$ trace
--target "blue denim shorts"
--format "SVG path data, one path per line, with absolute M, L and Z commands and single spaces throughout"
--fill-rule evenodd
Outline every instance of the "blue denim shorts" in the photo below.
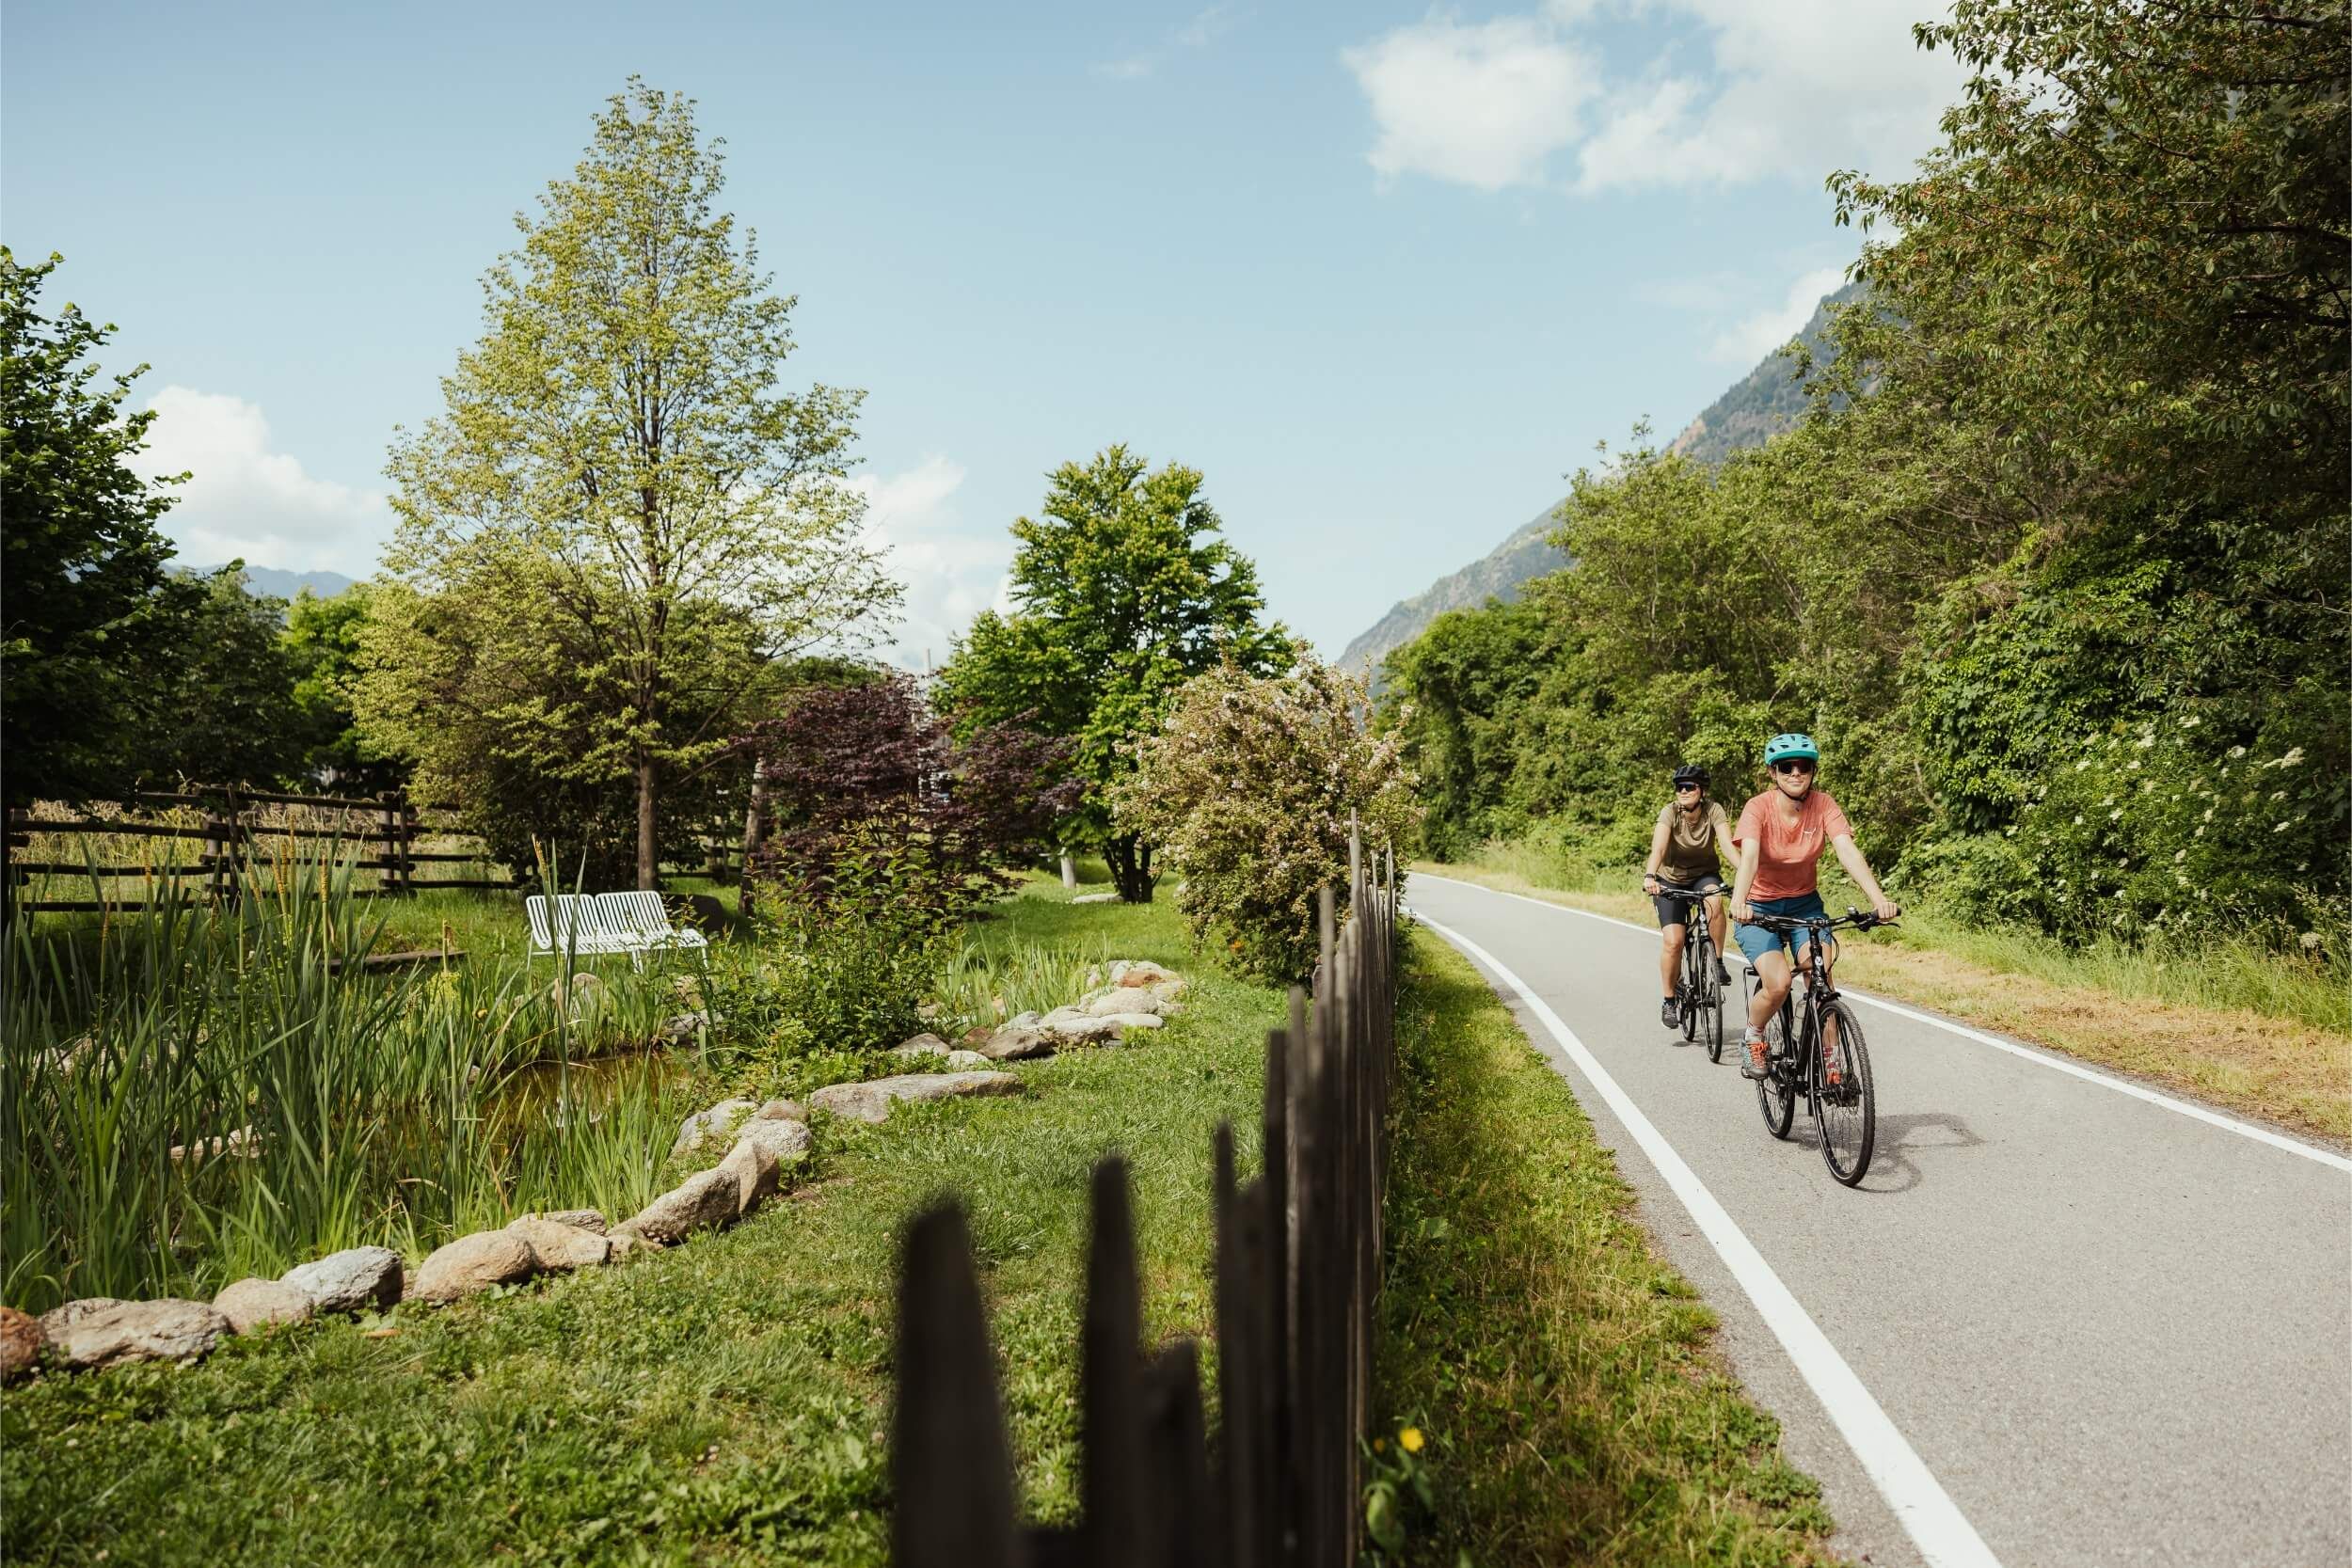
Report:
M 1809 945 L 1810 934 L 1772 932 L 1742 922 L 1738 925 L 1735 935 L 1737 943 L 1752 963 L 1776 949 L 1786 951 L 1795 946 L 1801 939 Z M 1752 913 L 1784 917 L 1822 916 L 1827 912 L 1818 891 L 1788 898 L 1751 900 Z M 1834 941 L 1830 951 L 1836 952 Z

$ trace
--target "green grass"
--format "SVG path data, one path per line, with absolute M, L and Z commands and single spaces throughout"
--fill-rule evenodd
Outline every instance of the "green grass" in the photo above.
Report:
M 1403 980 L 1398 1138 L 1391 1176 L 1379 1386 L 1390 1432 L 1417 1427 L 1434 1503 L 1410 1519 L 1402 1561 L 1440 1565 L 1538 1562 L 1773 1564 L 1831 1560 L 1823 1540 L 1832 1527 L 1814 1482 L 1778 1457 L 1776 1422 L 1751 1404 L 1710 1349 L 1716 1321 L 1685 1280 L 1653 1255 L 1630 1213 L 1632 1196 L 1566 1085 L 1539 1057 L 1469 963 L 1421 930 L 1410 930 Z
M 958 1192 L 969 1206 L 998 1347 L 1024 1498 L 1032 1517 L 1067 1521 L 1076 1512 L 1075 1338 L 1089 1164 L 1116 1148 L 1133 1169 L 1150 1338 L 1210 1327 L 1210 1132 L 1230 1117 L 1252 1166 L 1264 1030 L 1280 1022 L 1280 998 L 1195 965 L 1172 907 L 1068 906 L 1057 884 L 1038 884 L 969 933 L 982 952 L 1013 955 L 1037 945 L 1156 959 L 1193 977 L 1185 1013 L 1136 1047 L 1076 1053 L 1022 1069 L 1025 1096 L 906 1109 L 879 1130 L 828 1122 L 798 1188 L 732 1232 L 611 1270 L 548 1281 L 440 1312 L 401 1307 L 380 1338 L 331 1323 L 231 1343 L 199 1367 L 46 1377 L 0 1392 L 0 1558 L 13 1564 L 420 1561 L 882 1562 L 885 1558 L 887 1370 L 898 1237 L 908 1214 L 939 1192 Z

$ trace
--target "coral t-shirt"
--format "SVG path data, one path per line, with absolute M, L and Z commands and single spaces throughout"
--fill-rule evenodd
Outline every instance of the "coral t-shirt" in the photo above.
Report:
M 1852 831 L 1846 816 L 1831 796 L 1817 787 L 1809 792 L 1792 820 L 1779 807 L 1784 798 L 1775 787 L 1756 795 L 1743 805 L 1733 837 L 1743 851 L 1752 838 L 1760 844 L 1756 875 L 1748 894 L 1752 900 L 1788 898 L 1814 893 L 1818 887 L 1817 863 L 1827 842 Z

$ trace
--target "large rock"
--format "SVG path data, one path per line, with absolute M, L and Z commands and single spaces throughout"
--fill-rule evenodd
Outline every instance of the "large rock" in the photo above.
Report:
M 316 1312 L 324 1314 L 363 1311 L 371 1307 L 390 1307 L 403 1297 L 403 1261 L 397 1253 L 379 1245 L 348 1249 L 288 1271 L 279 1281 L 303 1291 L 311 1297 Z
M 948 1068 L 953 1070 L 977 1070 L 989 1069 L 993 1060 L 975 1050 L 958 1049 L 949 1052 L 946 1058 Z
M 74 1324 L 85 1319 L 129 1304 L 119 1298 L 91 1297 L 71 1300 L 41 1315 L 39 1323 L 46 1342 L 60 1346 L 66 1333 Z
M 770 1101 L 761 1105 L 752 1119 L 783 1121 L 806 1122 L 808 1116 L 807 1108 L 800 1102 L 792 1100 L 778 1099 Z
M 1149 990 L 1116 988 L 1085 1006 L 1083 1010 L 1091 1016 L 1104 1017 L 1146 1013 L 1156 1016 L 1168 1006 Z
M 738 1144 L 755 1141 L 784 1165 L 795 1164 L 806 1157 L 811 1150 L 813 1139 L 803 1113 L 801 1119 L 755 1118 L 744 1123 L 738 1132 Z
M 299 1323 L 310 1320 L 315 1309 L 311 1297 L 300 1289 L 278 1280 L 250 1276 L 232 1283 L 216 1294 L 212 1305 L 236 1334 L 249 1334 L 262 1327 L 280 1323 Z
M 911 1074 L 860 1083 L 833 1085 L 819 1089 L 811 1097 L 811 1107 L 871 1124 L 885 1122 L 897 1103 L 1017 1093 L 1020 1082 L 1013 1074 L 998 1071 L 964 1071 L 948 1073 Z
M 699 1149 L 705 1143 L 723 1140 L 739 1122 L 759 1108 L 757 1102 L 745 1099 L 730 1099 L 691 1116 L 685 1120 L 670 1152 L 673 1159 Z
M 612 1249 L 601 1214 L 589 1211 L 596 1219 L 596 1228 L 566 1222 L 558 1215 L 526 1215 L 510 1223 L 505 1230 L 527 1243 L 542 1269 L 552 1272 L 571 1272 L 579 1269 L 603 1266 L 609 1259 Z
M 1110 1015 L 1106 1021 L 1116 1026 L 1123 1037 L 1126 1032 L 1136 1030 L 1153 1030 L 1162 1027 L 1164 1020 L 1154 1013 L 1130 1012 Z
M 985 1061 L 1006 1061 L 1047 1056 L 1053 1054 L 1059 1041 L 1055 1034 L 1035 1026 L 1008 1024 L 1000 1027 L 976 1047 L 974 1053 Z
M 948 1043 L 934 1033 L 927 1032 L 911 1038 L 889 1051 L 888 1054 L 900 1059 L 913 1059 L 927 1055 L 946 1056 L 952 1049 Z
M 1135 990 L 1180 980 L 1176 974 L 1149 960 L 1113 962 L 1108 974 L 1113 984 Z
M 1108 1020 L 1073 1007 L 1065 1007 L 1047 1014 L 1040 1024 L 1040 1028 L 1067 1041 L 1099 1043 L 1117 1039 L 1119 1027 Z
M 526 1219 L 538 1219 L 591 1231 L 598 1235 L 604 1235 L 611 1229 L 607 1216 L 600 1211 L 591 1208 L 550 1212 L 519 1217 Z
M 735 1173 L 715 1169 L 701 1172 L 652 1201 L 644 1210 L 613 1230 L 615 1239 L 626 1235 L 664 1246 L 675 1245 L 698 1229 L 720 1227 L 735 1219 L 739 1212 L 739 1183 Z
M 523 1281 L 538 1272 L 539 1260 L 530 1241 L 511 1230 L 475 1232 L 452 1242 L 436 1250 L 421 1264 L 410 1294 L 416 1299 L 438 1303 L 450 1303 L 498 1286 Z
M 79 1316 L 49 1341 L 70 1366 L 87 1368 L 151 1360 L 191 1362 L 209 1353 L 230 1329 L 230 1320 L 205 1303 L 166 1297 L 155 1301 L 125 1302 Z
M 0 1381 L 11 1380 L 36 1366 L 46 1338 L 39 1320 L 15 1308 L 0 1307 Z
M 715 1170 L 733 1177 L 738 1184 L 734 1218 L 746 1217 L 778 1189 L 780 1164 L 774 1152 L 757 1138 L 739 1138 Z M 769 1123 L 779 1128 L 799 1125 L 791 1123 Z

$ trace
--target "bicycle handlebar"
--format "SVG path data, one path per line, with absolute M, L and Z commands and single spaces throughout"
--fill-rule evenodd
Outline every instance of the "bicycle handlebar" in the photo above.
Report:
M 1769 931 L 1789 933 L 1799 931 L 1826 931 L 1848 927 L 1864 931 L 1898 923 L 1880 919 L 1875 913 L 1850 907 L 1845 916 L 1781 916 L 1752 912 L 1745 924 Z

